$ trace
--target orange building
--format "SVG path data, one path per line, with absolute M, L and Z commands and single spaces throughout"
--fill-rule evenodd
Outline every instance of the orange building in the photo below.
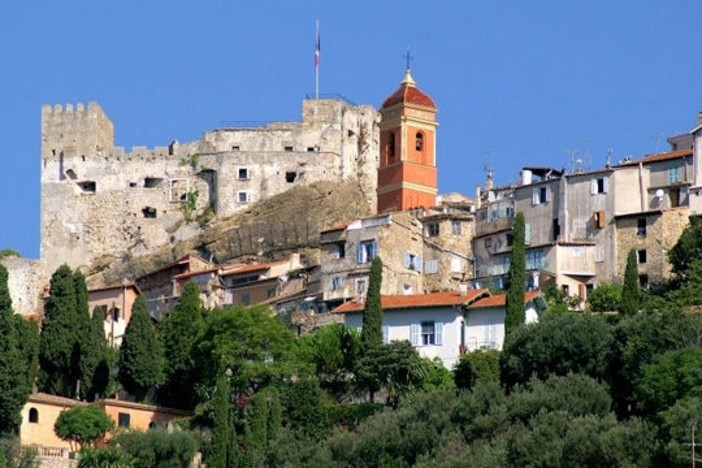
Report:
M 378 201 L 377 212 L 401 211 L 414 208 L 435 206 L 437 190 L 436 147 L 437 110 L 433 100 L 416 86 L 408 68 L 399 88 L 385 100 L 380 110 L 382 118 L 380 129 L 380 159 L 378 173 Z

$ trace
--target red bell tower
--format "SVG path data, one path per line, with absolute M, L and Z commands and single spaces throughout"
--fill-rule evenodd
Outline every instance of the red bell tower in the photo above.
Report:
M 408 68 L 399 88 L 384 101 L 380 111 L 382 118 L 380 126 L 380 159 L 378 173 L 378 201 L 377 212 L 401 211 L 421 207 L 435 206 L 437 190 L 437 174 L 435 153 L 436 147 L 436 107 L 432 99 L 417 87 Z

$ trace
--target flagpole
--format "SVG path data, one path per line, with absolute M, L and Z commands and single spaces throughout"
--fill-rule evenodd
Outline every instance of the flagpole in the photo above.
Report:
M 318 100 L 319 98 L 319 78 L 320 52 L 321 54 L 320 45 L 320 30 L 319 21 L 317 18 L 316 23 L 315 50 L 315 99 Z

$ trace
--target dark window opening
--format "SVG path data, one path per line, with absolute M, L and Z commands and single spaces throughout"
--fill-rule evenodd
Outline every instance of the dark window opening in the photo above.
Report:
M 66 172 L 66 174 L 70 179 L 74 180 L 77 178 L 76 174 L 72 169 L 68 169 Z
M 337 258 L 341 259 L 345 258 L 345 244 L 343 243 L 338 243 L 337 246 Z
M 235 152 L 240 151 L 240 146 L 233 146 L 232 145 L 231 150 Z
M 434 345 L 436 340 L 435 339 L 435 322 L 421 322 L 421 345 Z
M 29 412 L 29 423 L 38 423 L 39 421 L 39 414 L 37 409 L 35 408 L 31 408 Z
M 639 275 L 639 285 L 641 289 L 647 289 L 649 286 L 649 278 L 647 274 L 641 274 L 643 275 Z
M 431 222 L 426 225 L 426 235 L 430 237 L 434 237 L 439 235 L 440 233 L 440 229 L 439 224 L 435 222 Z
M 151 421 L 149 424 L 148 428 L 151 430 L 152 429 L 154 429 L 158 427 L 156 423 L 157 422 Z
M 135 182 L 130 182 L 129 185 L 130 188 L 134 188 L 137 187 L 137 183 Z
M 293 150 L 293 146 L 285 146 L 284 150 L 287 152 L 292 152 Z
M 315 152 L 316 150 L 316 148 L 314 147 L 307 147 L 307 151 L 310 152 Z
M 393 163 L 395 159 L 395 135 L 394 133 L 390 133 L 389 135 L 387 147 L 387 157 L 388 163 Z
M 146 206 L 148 207 L 143 208 L 142 211 L 144 218 L 156 218 L 157 216 L 157 212 L 156 208 L 150 207 Z
M 554 241 L 558 240 L 558 239 L 561 234 L 561 230 L 559 222 L 560 221 L 556 218 L 557 219 L 553 219 L 553 228 L 552 226 L 553 232 L 553 237 Z
M 670 189 L 669 190 L 669 194 L 671 207 L 679 207 L 680 205 L 680 188 L 672 188 Z
M 597 179 L 597 193 L 605 193 L 605 180 L 604 178 L 601 178 Z
M 416 138 L 415 147 L 417 151 L 423 151 L 424 145 L 424 136 L 421 132 L 417 132 L 416 134 Z
M 84 163 L 86 159 L 85 155 L 82 155 L 81 158 Z
M 565 296 L 569 296 L 569 285 L 565 284 L 561 286 L 562 291 Z
M 647 253 L 646 249 L 642 249 L 637 251 L 637 259 L 639 264 L 643 264 L 647 263 Z
M 112 308 L 110 312 L 111 312 L 112 320 L 116 322 L 119 321 L 120 317 L 120 309 L 115 307 L 113 308 Z
M 247 168 L 239 168 L 238 171 L 238 179 L 241 180 L 245 180 L 249 179 L 249 175 L 248 170 Z
M 94 181 L 86 181 L 78 183 L 79 188 L 84 192 L 89 193 L 95 193 L 96 191 L 96 182 Z
M 512 233 L 508 233 L 507 235 L 506 233 L 506 242 L 508 247 L 513 246 L 514 236 Z
M 120 413 L 122 412 L 118 413 L 118 427 L 129 428 L 130 426 L 130 415 L 127 413 Z
M 290 172 L 286 172 L 285 177 L 287 183 L 294 183 L 297 177 L 297 173 L 293 171 L 288 171 Z
M 640 236 L 644 236 L 644 238 L 647 234 L 647 222 L 646 218 L 639 218 L 637 221 L 637 235 Z
M 350 138 L 355 136 L 355 134 L 352 130 L 348 130 L 347 132 L 347 136 Z
M 144 180 L 144 187 L 147 188 L 154 188 L 159 187 L 162 183 L 163 179 L 161 178 L 147 177 Z

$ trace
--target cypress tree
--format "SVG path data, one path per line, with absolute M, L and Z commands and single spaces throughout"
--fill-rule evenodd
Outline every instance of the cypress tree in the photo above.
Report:
M 131 394 L 139 401 L 144 401 L 151 388 L 161 382 L 163 369 L 161 345 L 149 314 L 144 296 L 139 296 L 134 302 L 131 319 L 126 329 L 120 349 L 119 358 L 119 369 L 118 378 L 124 389 Z
M 508 335 L 514 330 L 524 325 L 525 319 L 524 303 L 525 297 L 525 279 L 526 275 L 525 268 L 525 224 L 523 212 L 518 212 L 515 217 L 513 229 L 513 241 L 511 262 L 507 280 L 508 286 L 506 301 L 505 330 L 505 334 Z
M 44 391 L 52 394 L 70 397 L 74 396 L 76 375 L 76 369 L 74 365 L 75 351 L 79 329 L 76 308 L 75 284 L 72 272 L 67 265 L 61 265 L 52 276 L 49 296 L 45 304 L 39 354 L 40 374 L 40 388 Z
M 32 389 L 38 376 L 39 368 L 39 349 L 40 335 L 38 323 L 33 320 L 27 320 L 18 314 L 14 314 L 13 317 L 18 339 L 18 346 L 27 366 L 27 382 L 28 388 Z
M 15 431 L 21 423 L 21 410 L 25 403 L 30 392 L 27 375 L 28 375 L 27 362 L 20 350 L 18 343 L 18 337 L 13 316 L 12 303 L 8 286 L 8 273 L 6 268 L 0 264 L 0 433 Z
M 632 249 L 627 256 L 627 260 L 622 291 L 621 302 L 621 312 L 626 315 L 633 315 L 638 312 L 639 306 L 639 292 L 638 275 L 636 257 L 636 252 Z
M 225 373 L 221 373 L 217 380 L 213 404 L 214 418 L 213 422 L 212 437 L 210 448 L 207 458 L 207 466 L 214 468 L 227 468 L 231 466 L 237 466 L 236 454 L 234 441 L 235 433 L 233 423 L 231 399 L 232 398 L 231 385 L 229 378 Z
M 379 256 L 373 259 L 371 266 L 368 287 L 368 291 L 364 307 L 361 337 L 361 349 L 363 353 L 382 345 L 382 314 L 381 297 L 382 271 L 383 265 Z
M 88 329 L 85 337 L 83 341 L 84 345 L 84 350 L 81 354 L 82 389 L 84 389 L 83 396 L 91 402 L 97 396 L 104 395 L 109 384 L 109 378 L 108 345 L 104 329 L 104 317 L 102 309 L 96 307 L 93 311 L 92 317 L 88 323 Z
M 76 380 L 80 382 L 79 386 L 80 390 L 79 394 L 82 400 L 92 396 L 91 391 L 93 375 L 101 357 L 100 353 L 99 342 L 95 343 L 91 334 L 91 321 L 89 309 L 88 292 L 87 286 L 84 275 L 80 272 L 76 271 L 73 276 L 75 297 L 76 303 L 75 307 L 77 322 L 77 327 L 76 346 L 74 346 L 74 355 L 72 359 L 76 370 Z
M 161 394 L 161 400 L 165 405 L 179 408 L 190 409 L 195 405 L 193 388 L 196 382 L 198 374 L 193 357 L 192 348 L 194 343 L 204 328 L 204 321 L 199 286 L 193 282 L 187 282 L 172 314 L 163 323 L 163 335 L 165 359 L 165 385 Z

